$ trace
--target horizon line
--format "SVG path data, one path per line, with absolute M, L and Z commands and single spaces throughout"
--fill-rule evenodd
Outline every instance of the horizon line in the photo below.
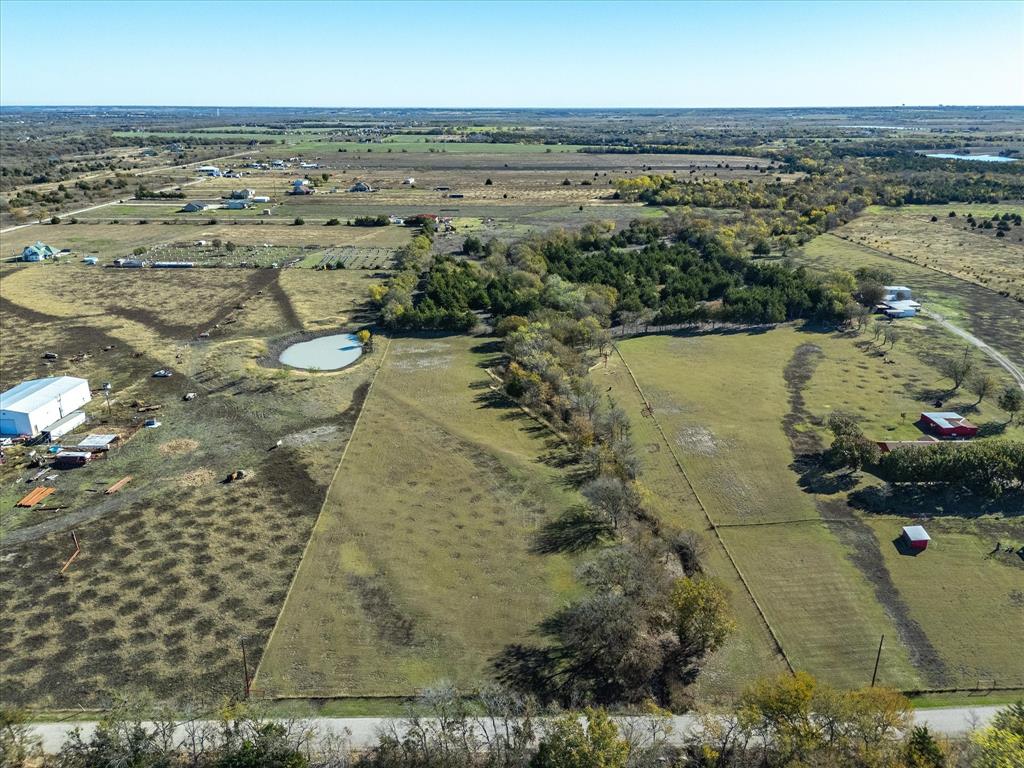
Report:
M 578 110 L 585 111 L 618 110 L 638 111 L 643 110 L 662 110 L 679 111 L 690 110 L 713 111 L 771 110 L 846 109 L 913 109 L 936 108 L 1003 109 L 1024 109 L 1024 104 L 958 104 L 954 103 L 888 104 L 777 105 L 769 106 L 578 106 L 569 105 L 547 106 L 435 106 L 383 105 L 269 105 L 247 104 L 179 104 L 85 103 L 0 103 L 0 109 L 35 108 L 153 108 L 176 109 L 310 109 L 345 110 L 428 110 L 439 111 L 462 110 L 476 111 L 493 110 L 515 111 L 542 110 Z

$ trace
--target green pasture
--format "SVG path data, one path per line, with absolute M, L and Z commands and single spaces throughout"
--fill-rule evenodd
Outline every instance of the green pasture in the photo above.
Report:
M 492 394 L 482 366 L 492 353 L 479 338 L 454 337 L 402 337 L 392 342 L 331 488 L 256 678 L 255 687 L 267 695 L 398 696 L 411 694 L 444 678 L 469 689 L 488 679 L 487 661 L 509 642 L 526 640 L 535 624 L 575 591 L 571 562 L 563 557 L 530 553 L 531 534 L 545 521 L 577 501 L 560 482 L 560 475 L 537 460 L 549 447 L 550 434 L 508 402 Z
M 823 424 L 831 412 L 842 411 L 858 416 L 868 437 L 895 439 L 921 435 L 913 423 L 930 404 L 920 398 L 940 377 L 908 349 L 891 351 L 889 365 L 856 335 L 815 332 L 785 326 L 771 331 L 650 336 L 626 340 L 617 344 L 653 408 L 657 425 L 640 414 L 636 396 L 628 401 L 630 381 L 619 378 L 614 390 L 631 408 L 646 467 L 643 480 L 671 513 L 684 515 L 684 527 L 705 530 L 701 512 L 683 486 L 688 477 L 793 665 L 840 686 L 858 686 L 868 682 L 879 637 L 885 633 L 888 645 L 879 674 L 884 683 L 906 689 L 968 683 L 975 671 L 1000 669 L 1007 657 L 999 649 L 1003 630 L 990 622 L 972 657 L 962 645 L 949 603 L 946 621 L 917 618 L 928 609 L 920 597 L 930 586 L 932 577 L 897 552 L 892 542 L 905 522 L 877 520 L 848 505 L 847 493 L 876 484 L 868 478 L 834 485 L 808 475 L 802 488 L 793 450 L 818 451 L 829 443 Z M 1001 581 L 981 568 L 969 581 L 983 612 L 1007 601 L 1009 579 L 1024 590 L 1024 569 L 1001 571 Z M 728 583 L 740 608 L 745 590 L 715 537 L 704 534 L 707 570 Z M 975 515 L 1008 509 L 1003 505 L 936 502 L 932 514 Z M 1002 436 L 1020 436 L 1020 427 L 1005 427 L 1006 415 L 985 401 L 971 415 L 981 423 L 1002 426 Z M 968 519 L 963 534 L 970 537 L 983 529 Z M 756 624 L 741 615 L 741 632 L 748 635 Z M 680 461 L 687 478 L 665 455 L 670 451 Z M 728 667 L 721 675 L 741 677 L 743 672 Z M 928 514 L 928 506 L 917 504 L 913 514 Z

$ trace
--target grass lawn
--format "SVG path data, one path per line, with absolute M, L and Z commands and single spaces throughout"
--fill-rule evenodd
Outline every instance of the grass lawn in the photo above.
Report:
M 550 438 L 546 431 L 506 402 L 492 397 L 481 365 L 491 355 L 472 337 L 394 339 L 368 398 L 356 432 L 333 483 L 256 680 L 258 690 L 273 695 L 403 696 L 445 679 L 468 688 L 485 680 L 487 661 L 508 642 L 525 639 L 535 623 L 575 591 L 570 561 L 564 557 L 533 555 L 529 550 L 531 532 L 577 500 L 560 482 L 559 474 L 538 461 Z

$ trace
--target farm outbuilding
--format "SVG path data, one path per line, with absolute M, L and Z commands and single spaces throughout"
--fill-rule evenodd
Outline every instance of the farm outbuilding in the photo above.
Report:
M 26 381 L 0 394 L 0 435 L 35 437 L 53 427 L 59 431 L 60 421 L 72 415 L 92 399 L 87 379 L 63 376 Z
M 372 186 L 367 183 L 362 181 L 358 181 L 349 188 L 349 192 L 372 192 L 373 190 Z
M 53 258 L 56 252 L 53 248 L 38 240 L 34 245 L 26 246 L 23 250 L 20 256 L 20 260 L 27 262 L 41 262 L 47 259 Z
M 979 428 L 964 417 L 954 412 L 921 412 L 920 422 L 923 427 L 937 436 L 950 438 L 954 437 L 971 438 L 977 436 Z
M 927 548 L 930 538 L 924 527 L 919 525 L 903 526 L 902 531 L 901 538 L 911 549 L 918 550 L 923 550 Z

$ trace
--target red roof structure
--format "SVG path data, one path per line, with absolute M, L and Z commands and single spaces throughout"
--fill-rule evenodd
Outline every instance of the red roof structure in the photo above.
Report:
M 974 437 L 978 434 L 979 428 L 957 413 L 953 412 L 926 412 L 921 414 L 920 421 L 928 431 L 941 437 L 962 437 L 969 438 Z

